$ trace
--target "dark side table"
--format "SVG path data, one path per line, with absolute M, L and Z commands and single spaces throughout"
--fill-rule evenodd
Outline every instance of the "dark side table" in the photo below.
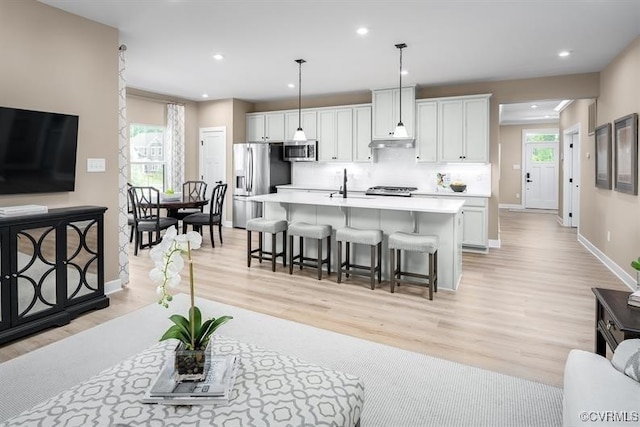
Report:
M 627 307 L 628 296 L 632 293 L 628 292 L 601 288 L 591 288 L 596 297 L 595 352 L 600 355 L 606 356 L 606 345 L 608 344 L 611 350 L 615 350 L 619 343 L 626 339 L 640 338 L 640 308 Z

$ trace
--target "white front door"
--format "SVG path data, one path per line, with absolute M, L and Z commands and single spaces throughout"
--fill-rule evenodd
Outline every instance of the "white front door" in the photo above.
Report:
M 209 197 L 214 187 L 220 182 L 226 182 L 226 127 L 214 127 L 210 128 L 200 128 L 200 144 L 199 155 L 200 163 L 199 167 L 200 171 L 200 179 L 207 183 L 207 197 Z
M 525 169 L 524 173 L 525 187 L 525 208 L 542 209 L 558 209 L 558 143 L 549 143 L 531 142 L 525 144 Z

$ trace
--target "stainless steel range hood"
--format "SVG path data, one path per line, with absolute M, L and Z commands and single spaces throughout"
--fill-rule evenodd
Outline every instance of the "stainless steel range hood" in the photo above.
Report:
M 384 139 L 372 140 L 367 147 L 372 148 L 415 148 L 415 138 L 390 138 L 388 139 Z

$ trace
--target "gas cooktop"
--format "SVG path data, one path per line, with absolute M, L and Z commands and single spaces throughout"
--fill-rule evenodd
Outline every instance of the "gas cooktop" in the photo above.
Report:
M 374 195 L 393 196 L 397 196 L 410 197 L 412 192 L 418 189 L 415 187 L 407 187 L 385 186 L 375 186 L 366 190 L 366 195 Z

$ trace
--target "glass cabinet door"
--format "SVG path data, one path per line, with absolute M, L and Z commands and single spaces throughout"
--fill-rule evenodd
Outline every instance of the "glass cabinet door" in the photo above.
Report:
M 8 268 L 9 264 L 8 265 L 9 260 L 4 258 L 8 256 L 9 251 L 3 249 L 4 245 L 8 243 L 8 233 L 4 230 L 0 230 L 0 330 L 8 328 L 10 325 L 10 309 L 11 305 L 9 288 L 10 284 L 10 276 Z
M 98 254 L 99 225 L 96 220 L 74 221 L 66 225 L 66 254 L 65 258 L 66 270 L 66 305 L 71 305 L 85 300 L 102 291 L 99 280 L 99 274 L 100 262 Z
M 40 317 L 54 311 L 61 310 L 60 295 L 57 294 L 57 284 L 56 245 L 57 241 L 55 228 L 51 225 L 33 228 L 14 229 L 12 233 L 13 244 L 17 247 L 16 254 L 11 261 L 13 269 L 9 273 L 11 277 L 11 293 L 17 299 L 17 313 L 13 316 L 15 324 L 22 323 L 32 320 L 36 316 Z

